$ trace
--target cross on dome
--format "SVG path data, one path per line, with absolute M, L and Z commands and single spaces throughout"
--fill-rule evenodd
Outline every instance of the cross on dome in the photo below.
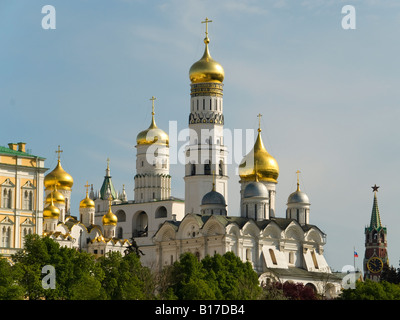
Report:
M 60 161 L 60 154 L 64 151 L 62 150 L 61 149 L 59 144 L 58 146 L 58 150 L 54 152 L 57 153 L 58 153 L 58 161 Z
M 208 38 L 208 23 L 211 23 L 212 21 L 213 20 L 209 20 L 206 16 L 205 21 L 200 22 L 203 23 L 207 24 L 206 25 L 206 29 L 205 34 L 206 34 L 206 38 Z

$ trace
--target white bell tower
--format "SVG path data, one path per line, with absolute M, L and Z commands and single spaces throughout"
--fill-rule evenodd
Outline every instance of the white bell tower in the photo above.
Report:
M 185 150 L 185 209 L 186 213 L 201 213 L 201 203 L 203 196 L 211 190 L 213 186 L 213 173 L 215 173 L 215 190 L 221 194 L 227 202 L 228 195 L 227 154 L 227 148 L 224 144 L 223 129 L 224 120 L 223 111 L 223 87 L 224 71 L 221 65 L 211 58 L 208 47 L 209 42 L 208 33 L 208 23 L 212 21 L 207 18 L 202 23 L 206 24 L 205 50 L 201 59 L 193 64 L 189 72 L 191 83 L 191 92 L 189 122 L 189 143 Z

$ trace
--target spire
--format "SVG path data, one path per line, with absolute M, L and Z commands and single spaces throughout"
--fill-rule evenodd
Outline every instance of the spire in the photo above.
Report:
M 100 198 L 104 200 L 107 200 L 109 196 L 110 193 L 114 200 L 115 199 L 117 198 L 116 192 L 111 179 L 110 169 L 109 164 L 110 160 L 111 159 L 107 158 L 107 166 L 106 173 L 102 186 L 100 190 Z
M 374 198 L 372 211 L 370 224 L 369 229 L 374 229 L 378 230 L 382 228 L 382 227 L 379 210 L 378 205 L 377 197 L 377 193 L 379 186 L 376 186 L 376 184 L 372 187 L 374 194 Z

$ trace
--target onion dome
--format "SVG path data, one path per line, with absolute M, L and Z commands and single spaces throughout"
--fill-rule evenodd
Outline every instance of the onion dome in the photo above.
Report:
M 212 58 L 209 52 L 208 44 L 210 42 L 207 36 L 204 40 L 205 46 L 205 50 L 203 55 L 201 59 L 194 63 L 191 67 L 189 71 L 189 77 L 192 84 L 208 82 L 213 82 L 222 83 L 224 79 L 224 70 L 220 63 L 219 63 Z
M 88 191 L 89 184 L 88 186 L 88 184 L 84 186 L 88 189 L 86 189 L 86 197 L 82 200 L 81 200 L 79 208 L 95 208 L 95 204 L 93 200 L 89 198 Z
M 211 205 L 209 204 L 216 205 L 222 205 L 226 206 L 226 204 L 224 196 L 220 193 L 214 190 L 214 187 L 213 190 L 204 195 L 202 199 L 201 205 Z
M 274 157 L 269 154 L 264 145 L 261 136 L 261 130 L 259 127 L 258 131 L 258 135 L 254 146 L 252 150 L 246 155 L 242 161 L 239 166 L 239 175 L 242 180 L 247 181 L 255 181 L 257 177 L 259 181 L 267 181 L 277 183 L 277 179 L 279 175 L 279 167 L 277 162 Z
M 288 201 L 287 204 L 299 203 L 306 204 L 310 204 L 308 196 L 303 192 L 299 190 L 298 190 L 294 192 L 288 197 Z
M 116 226 L 118 221 L 118 219 L 116 215 L 112 212 L 111 207 L 111 198 L 109 201 L 109 209 L 108 213 L 103 216 L 102 220 L 103 226 L 112 225 Z
M 53 201 L 53 204 L 64 204 L 65 202 L 65 198 L 63 195 L 63 194 L 56 190 L 55 190 L 48 194 L 48 195 L 46 198 L 45 204 L 48 205 Z
M 299 176 L 297 179 L 297 190 L 289 195 L 288 199 L 287 204 L 305 204 L 309 205 L 310 203 L 307 194 L 301 191 L 299 185 Z M 297 173 L 300 173 L 298 170 Z
M 258 197 L 267 198 L 269 197 L 269 192 L 267 188 L 263 183 L 256 181 L 249 183 L 245 188 L 243 193 L 243 197 L 246 198 Z
M 152 119 L 151 123 L 148 129 L 145 130 L 140 132 L 137 136 L 136 141 L 137 141 L 137 145 L 144 145 L 157 144 L 169 146 L 169 138 L 168 134 L 161 129 L 156 126 L 154 115 L 155 115 L 154 110 L 154 102 L 155 98 L 153 96 L 152 98 L 153 104 Z
M 43 218 L 46 219 L 58 219 L 60 215 L 60 211 L 56 206 L 55 207 L 53 202 L 52 199 L 50 205 L 47 206 L 43 211 Z
M 73 185 L 73 179 L 71 175 L 70 175 L 62 168 L 60 160 L 60 155 L 61 151 L 59 146 L 58 154 L 58 163 L 55 169 L 45 176 L 44 181 L 44 185 L 47 190 L 53 189 L 52 188 L 56 185 L 58 189 L 67 190 L 71 190 L 71 189 Z

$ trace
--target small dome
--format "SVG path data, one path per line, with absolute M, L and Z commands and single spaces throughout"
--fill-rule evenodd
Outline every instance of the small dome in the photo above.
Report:
M 269 193 L 267 188 L 263 183 L 256 181 L 250 183 L 245 187 L 243 195 L 244 198 L 259 197 L 267 198 L 269 197 Z
M 86 194 L 86 197 L 82 200 L 81 200 L 79 208 L 95 208 L 95 204 L 93 200 L 89 198 L 88 194 Z
M 169 145 L 169 138 L 168 134 L 161 129 L 156 126 L 154 118 L 154 113 L 152 116 L 152 120 L 151 124 L 148 129 L 145 130 L 140 132 L 137 136 L 137 145 L 145 145 L 154 144 Z
M 277 183 L 277 179 L 279 175 L 279 167 L 277 162 L 274 157 L 269 154 L 264 145 L 262 141 L 261 134 L 261 129 L 258 129 L 258 135 L 255 144 L 253 148 L 244 158 L 239 166 L 239 175 L 242 180 L 247 181 L 253 181 L 257 178 L 261 181 L 268 181 L 272 182 Z
M 201 205 L 222 205 L 226 206 L 226 204 L 224 196 L 220 193 L 216 191 L 213 188 L 213 190 L 204 195 L 203 199 L 202 200 Z
M 46 207 L 43 211 L 43 218 L 46 219 L 58 219 L 60 215 L 60 211 L 52 202 L 50 205 Z
M 112 212 L 111 208 L 110 206 L 108 213 L 103 216 L 102 221 L 103 225 L 117 225 L 118 220 L 116 215 Z
M 71 175 L 70 175 L 62 168 L 60 160 L 58 160 L 58 163 L 55 169 L 45 176 L 44 181 L 44 185 L 47 190 L 53 189 L 52 188 L 56 185 L 58 189 L 67 190 L 71 190 L 71 189 L 73 185 L 73 179 Z
M 294 192 L 288 197 L 288 201 L 287 204 L 298 203 L 306 204 L 310 204 L 308 196 L 303 192 L 299 190 L 298 190 Z
M 224 79 L 224 70 L 222 66 L 216 61 L 211 58 L 208 47 L 209 40 L 207 36 L 204 40 L 205 46 L 205 50 L 203 55 L 201 59 L 193 64 L 190 69 L 189 74 L 190 81 L 193 83 L 214 82 L 222 83 Z
M 50 192 L 46 198 L 45 204 L 47 205 L 51 204 L 51 203 L 53 199 L 53 204 L 64 204 L 65 202 L 65 197 L 59 191 L 55 190 L 55 191 Z

